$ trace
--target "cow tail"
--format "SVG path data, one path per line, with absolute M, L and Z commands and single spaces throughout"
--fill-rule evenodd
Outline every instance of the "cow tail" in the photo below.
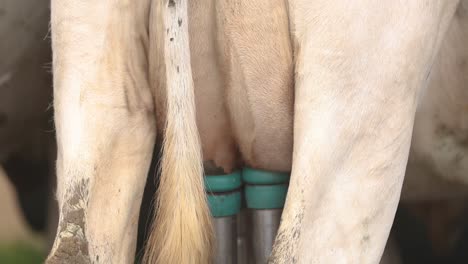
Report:
M 152 13 L 156 7 L 156 14 L 162 25 L 157 34 L 160 38 L 161 54 L 161 66 L 164 72 L 166 87 L 166 125 L 164 134 L 163 151 L 160 167 L 160 180 L 156 202 L 156 211 L 150 236 L 148 240 L 144 259 L 146 263 L 173 264 L 204 264 L 212 262 L 213 229 L 208 205 L 204 188 L 201 146 L 196 121 L 194 90 L 190 62 L 190 56 L 188 31 L 187 0 L 156 0 L 157 6 L 152 6 Z

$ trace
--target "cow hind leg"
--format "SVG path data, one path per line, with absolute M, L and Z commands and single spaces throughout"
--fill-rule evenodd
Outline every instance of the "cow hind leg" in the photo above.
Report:
M 54 102 L 58 147 L 57 171 L 58 179 L 57 195 L 60 212 L 60 216 L 56 239 L 46 263 L 132 263 L 134 256 L 139 209 L 156 135 L 153 101 L 148 82 L 147 69 L 148 21 L 148 1 L 89 1 L 83 2 L 54 0 L 51 7 L 54 84 Z
M 282 220 L 269 263 L 378 263 L 386 242 L 398 202 L 408 155 L 418 93 L 424 83 L 442 36 L 455 9 L 456 1 L 440 1 L 386 2 L 364 1 L 349 3 L 345 1 L 322 1 L 290 0 L 289 5 L 295 60 L 294 148 L 291 179 Z

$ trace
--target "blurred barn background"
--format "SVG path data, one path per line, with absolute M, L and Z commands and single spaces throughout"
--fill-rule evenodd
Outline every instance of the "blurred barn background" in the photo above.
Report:
M 55 181 L 54 166 L 55 152 L 52 107 L 51 52 L 48 28 L 49 14 L 49 0 L 0 0 L 0 187 L 0 263 L 27 264 L 42 263 L 53 241 L 58 216 L 54 195 Z M 468 211 L 466 199 L 458 198 L 447 201 L 426 201 L 400 205 L 392 232 L 398 250 L 394 253 L 399 255 L 404 263 L 468 263 L 468 236 L 467 229 Z M 154 190 L 155 160 L 150 172 L 141 214 L 137 255 L 141 252 L 152 196 Z M 157 157 L 157 146 L 154 157 Z

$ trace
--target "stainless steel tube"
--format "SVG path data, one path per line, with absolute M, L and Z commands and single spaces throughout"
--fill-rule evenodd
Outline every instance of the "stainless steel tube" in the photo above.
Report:
M 268 257 L 270 256 L 275 238 L 279 227 L 282 209 L 251 209 L 252 221 L 252 236 L 253 252 L 256 264 L 263 264 L 267 263 Z
M 216 245 L 215 264 L 237 264 L 237 216 L 235 215 L 233 216 L 219 217 L 213 218 L 216 239 L 217 243 Z

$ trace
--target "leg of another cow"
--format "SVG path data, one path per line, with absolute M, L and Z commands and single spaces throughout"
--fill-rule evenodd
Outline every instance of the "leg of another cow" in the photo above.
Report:
M 295 55 L 296 77 L 293 164 L 290 186 L 281 224 L 270 261 L 272 263 L 378 263 L 385 245 L 397 205 L 408 155 L 414 116 L 419 90 L 423 86 L 441 38 L 455 9 L 456 1 L 359 1 L 325 0 L 321 1 L 291 0 L 289 8 Z
M 153 98 L 149 88 L 147 72 L 148 16 L 148 5 L 146 1 L 54 1 L 52 3 L 52 30 L 54 85 L 54 101 L 58 146 L 58 158 L 57 163 L 58 185 L 57 197 L 59 202 L 60 218 L 54 246 L 46 263 L 132 263 L 134 256 L 139 209 L 155 139 L 155 124 Z

